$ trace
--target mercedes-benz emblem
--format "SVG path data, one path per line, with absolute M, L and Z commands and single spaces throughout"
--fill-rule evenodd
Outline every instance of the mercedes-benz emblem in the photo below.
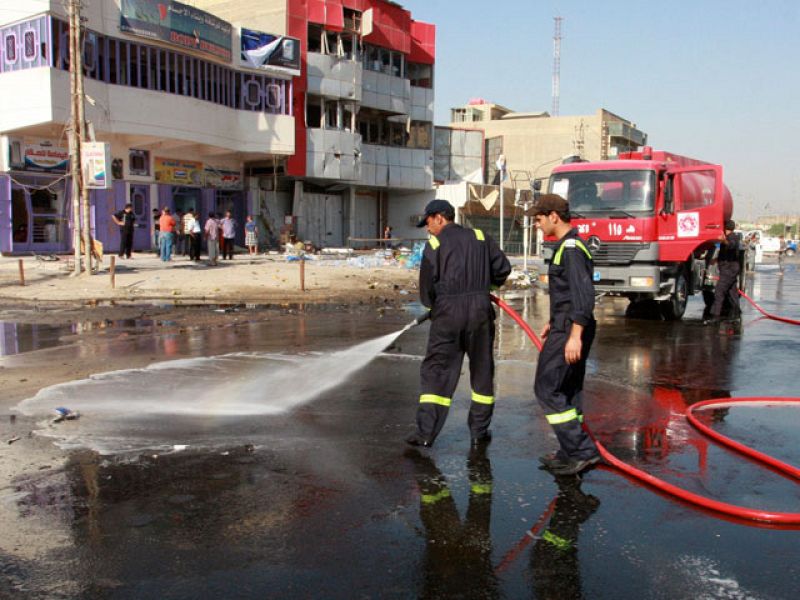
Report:
M 592 236 L 587 239 L 587 244 L 589 248 L 593 253 L 598 251 L 601 246 L 601 240 L 596 236 Z

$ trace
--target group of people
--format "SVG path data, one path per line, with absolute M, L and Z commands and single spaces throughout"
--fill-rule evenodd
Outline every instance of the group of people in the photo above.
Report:
M 424 250 L 419 279 L 420 300 L 430 311 L 431 324 L 426 354 L 421 366 L 421 391 L 416 417 L 416 431 L 405 440 L 412 446 L 430 447 L 442 430 L 459 377 L 464 355 L 469 356 L 472 393 L 468 419 L 472 448 L 483 448 L 492 440 L 489 428 L 495 405 L 493 345 L 495 333 L 495 315 L 488 290 L 503 284 L 511 272 L 511 265 L 494 240 L 479 229 L 469 229 L 454 223 L 455 209 L 445 200 L 434 200 L 428 204 L 418 227 L 426 227 L 431 237 Z M 582 427 L 582 392 L 588 355 L 595 335 L 593 269 L 591 254 L 570 223 L 569 204 L 559 195 L 548 194 L 540 197 L 534 207 L 537 227 L 546 235 L 558 239 L 548 273 L 550 294 L 550 320 L 541 333 L 544 343 L 535 374 L 534 393 L 554 431 L 560 447 L 557 452 L 539 457 L 543 467 L 558 475 L 575 475 L 591 467 L 601 460 L 597 447 Z
M 179 210 L 174 216 L 170 207 L 164 207 L 160 210 L 153 209 L 153 248 L 163 262 L 172 261 L 173 254 L 187 256 L 191 260 L 199 262 L 203 239 L 206 242 L 208 261 L 211 266 L 216 266 L 220 253 L 223 259 L 233 260 L 236 232 L 238 226 L 230 210 L 223 214 L 210 212 L 203 223 L 199 212 L 191 209 L 184 213 Z M 136 220 L 132 204 L 128 203 L 123 210 L 112 215 L 112 219 L 120 228 L 119 257 L 131 258 Z M 259 230 L 252 216 L 248 214 L 244 227 L 245 241 L 250 256 L 257 254 Z

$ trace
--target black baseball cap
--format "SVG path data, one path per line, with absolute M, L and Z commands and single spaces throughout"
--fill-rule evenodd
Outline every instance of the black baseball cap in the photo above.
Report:
M 455 217 L 455 209 L 447 200 L 436 199 L 428 203 L 424 213 L 417 225 L 418 228 L 426 226 L 427 217 L 437 214 L 442 214 L 447 220 L 452 221 Z
M 569 211 L 569 202 L 559 195 L 555 194 L 545 194 L 538 197 L 532 208 L 534 215 L 546 215 L 553 211 L 560 213 L 564 213 Z

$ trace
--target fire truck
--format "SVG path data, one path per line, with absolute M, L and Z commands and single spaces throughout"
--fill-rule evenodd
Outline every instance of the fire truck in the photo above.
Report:
M 573 160 L 554 168 L 549 179 L 549 191 L 569 200 L 572 223 L 587 244 L 593 256 L 595 268 L 593 276 L 596 291 L 604 294 L 627 297 L 630 301 L 629 314 L 646 303 L 655 306 L 667 320 L 682 319 L 689 295 L 701 292 L 706 268 L 705 254 L 719 241 L 725 220 L 731 217 L 733 208 L 731 194 L 724 184 L 722 166 L 646 147 L 639 151 L 621 153 L 617 159 L 600 161 Z M 544 251 L 547 261 L 552 256 L 554 241 L 545 242 Z M 541 182 L 535 182 L 534 187 L 541 189 Z

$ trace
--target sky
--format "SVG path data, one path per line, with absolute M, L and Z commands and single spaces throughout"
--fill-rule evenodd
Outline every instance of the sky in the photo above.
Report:
M 594 114 L 601 107 L 633 122 L 648 135 L 649 146 L 723 165 L 725 180 L 733 195 L 736 219 L 748 219 L 763 215 L 800 214 L 800 3 L 796 0 L 706 0 L 658 2 L 635 0 L 513 0 L 493 2 L 473 0 L 400 0 L 416 19 L 437 25 L 436 100 L 435 109 L 437 125 L 449 122 L 449 108 L 466 104 L 472 98 L 483 98 L 521 112 L 552 110 L 552 92 L 554 16 L 562 16 L 560 115 Z

